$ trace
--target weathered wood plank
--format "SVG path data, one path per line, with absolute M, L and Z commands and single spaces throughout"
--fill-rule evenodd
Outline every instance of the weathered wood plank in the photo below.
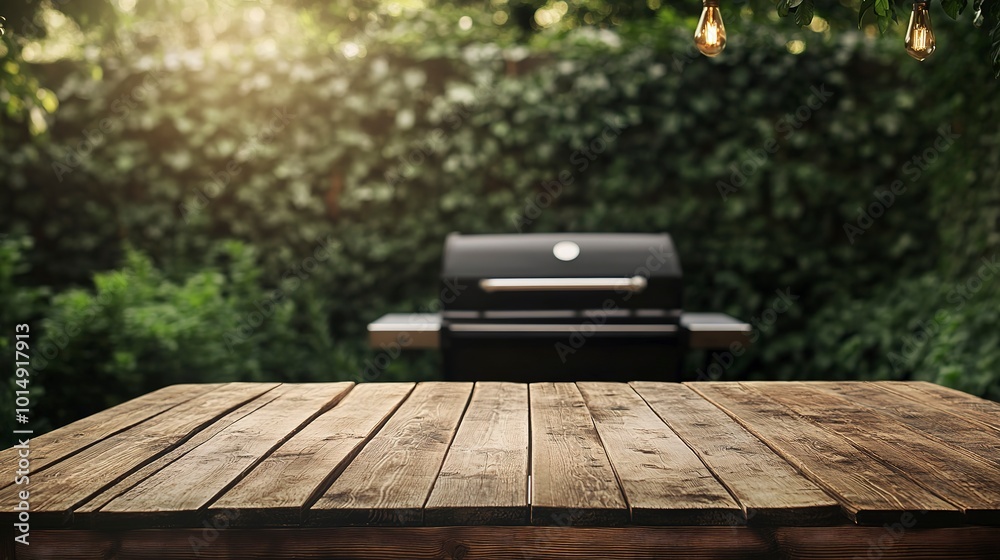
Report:
M 658 415 L 668 424 L 718 478 L 737 500 L 742 508 L 748 523 L 768 525 L 803 525 L 832 524 L 844 519 L 838 503 L 725 413 L 686 386 L 674 383 L 632 382 L 632 386 Z
M 1000 469 L 991 463 L 941 442 L 927 437 L 886 415 L 855 404 L 832 393 L 813 387 L 811 383 L 772 382 L 743 384 L 764 392 L 768 397 L 807 419 L 844 437 L 857 447 L 886 464 L 892 466 L 910 480 L 961 508 L 971 524 L 1000 523 Z
M 534 383 L 529 386 L 531 429 L 531 520 L 533 524 L 614 525 L 629 522 L 629 513 L 614 471 L 579 389 L 573 383 Z
M 892 523 L 904 513 L 928 512 L 922 517 L 930 523 L 959 523 L 963 516 L 958 508 L 861 451 L 844 438 L 798 415 L 753 389 L 736 383 L 690 383 L 690 387 L 724 411 L 838 501 L 847 516 L 859 523 Z
M 201 529 L 149 530 L 118 532 L 98 532 L 67 530 L 34 532 L 31 547 L 19 547 L 18 560 L 35 560 L 70 557 L 81 560 L 213 559 L 312 560 L 339 558 L 382 560 L 392 559 L 521 560 L 528 558 L 595 558 L 618 560 L 666 558 L 717 559 L 795 559 L 878 558 L 882 560 L 910 559 L 996 559 L 996 545 L 1000 540 L 1000 527 L 923 528 L 919 525 L 905 530 L 854 526 L 766 528 L 732 527 L 622 527 L 618 528 L 556 527 L 361 527 L 298 529 L 233 529 L 212 533 Z
M 476 384 L 470 401 L 424 510 L 425 525 L 491 525 L 526 524 L 529 518 L 528 493 L 528 454 L 529 432 L 528 389 L 526 384 L 482 382 Z
M 233 487 L 211 504 L 206 513 L 213 520 L 225 520 L 227 526 L 272 525 L 287 525 L 303 523 L 305 511 L 343 470 L 363 446 L 386 421 L 414 388 L 414 383 L 364 383 L 356 386 L 334 407 L 311 422 L 278 448 Z
M 898 394 L 888 390 L 881 384 L 869 382 L 849 383 L 825 382 L 811 382 L 810 386 L 841 397 L 854 403 L 871 408 L 894 419 L 927 436 L 1000 466 L 1000 432 L 985 430 L 982 424 L 967 420 L 959 413 L 945 412 L 922 401 L 903 398 Z
M 986 527 L 925 528 L 920 519 L 908 519 L 905 515 L 881 527 L 861 527 L 853 526 L 804 528 L 792 527 L 779 527 L 774 530 L 775 547 L 780 553 L 774 557 L 809 560 L 848 559 L 877 559 L 881 560 L 900 559 L 937 559 L 941 560 L 962 559 L 994 559 L 998 557 L 996 543 L 1000 542 L 1000 528 Z
M 193 398 L 219 388 L 223 384 L 180 384 L 166 387 L 128 401 L 44 434 L 31 438 L 31 469 L 35 474 L 54 463 L 93 444 L 142 422 Z M 0 452 L 0 472 L 15 472 L 18 461 L 17 450 L 12 448 Z M 0 489 L 13 484 L 12 480 L 4 479 Z
M 68 552 L 74 559 L 91 560 L 206 559 L 277 560 L 300 559 L 349 559 L 521 560 L 540 558 L 577 558 L 619 560 L 642 558 L 739 559 L 773 559 L 775 552 L 768 536 L 744 527 L 624 527 L 616 528 L 504 526 L 454 526 L 450 527 L 365 527 L 315 528 L 235 529 L 216 532 L 211 540 L 205 538 L 206 532 L 198 529 L 118 532 L 49 531 L 39 535 L 35 544 L 25 548 L 25 559 L 64 558 Z M 974 538 L 967 546 L 976 546 L 979 540 Z
M 746 520 L 739 505 L 692 450 L 654 413 L 643 399 L 626 383 L 596 382 L 577 383 L 624 494 L 634 525 L 728 525 L 743 524 Z
M 76 528 L 88 528 L 93 526 L 93 518 L 92 514 L 115 498 L 124 493 L 207 441 L 239 420 L 278 397 L 276 391 L 270 391 L 253 400 L 246 403 L 228 413 L 196 433 L 191 438 L 133 472 L 120 481 L 88 499 L 87 502 L 75 508 L 72 514 L 72 525 Z
M 421 524 L 423 507 L 430 493 L 473 388 L 473 383 L 424 382 L 418 385 L 377 434 L 370 440 L 308 512 L 308 523 L 320 525 L 341 524 L 400 525 Z
M 185 441 L 191 436 L 230 411 L 275 388 L 277 384 L 255 383 L 233 383 L 196 397 L 157 416 L 155 422 L 144 422 L 105 439 L 51 466 L 47 469 L 31 477 L 32 523 L 35 527 L 58 525 L 68 523 L 70 510 L 111 485 Z M 0 491 L 4 503 L 12 503 L 14 486 Z
M 953 389 L 926 382 L 875 382 L 880 387 L 905 397 L 952 414 L 958 414 L 967 420 L 979 423 L 1000 434 L 1000 403 L 987 400 Z
M 336 404 L 354 385 L 350 382 L 283 385 L 274 390 L 275 398 L 223 430 L 207 441 L 113 500 L 92 515 L 94 525 L 107 527 L 134 526 L 154 527 L 164 525 L 196 524 L 198 511 L 242 477 L 303 426 Z
M 282 394 L 299 392 L 306 401 L 315 397 L 302 385 L 232 384 L 199 396 L 116 432 L 111 424 L 94 424 L 109 434 L 105 440 L 84 445 L 32 476 L 32 533 L 66 521 L 75 508 L 74 523 L 120 500 L 130 501 L 143 486 L 145 496 L 185 495 L 191 502 L 164 505 L 164 511 L 112 511 L 103 527 L 174 525 L 200 526 L 203 515 L 225 527 L 299 523 L 304 506 L 323 495 L 330 505 L 318 515 L 308 509 L 307 524 L 525 523 L 525 448 L 531 441 L 534 504 L 528 505 L 536 525 L 618 524 L 628 522 L 630 506 L 635 523 L 663 523 L 664 502 L 683 496 L 705 499 L 694 486 L 718 479 L 748 512 L 755 511 L 754 499 L 776 492 L 778 502 L 797 499 L 787 488 L 804 480 L 785 460 L 834 497 L 859 522 L 896 523 L 911 515 L 916 521 L 899 531 L 873 527 L 865 549 L 845 535 L 816 534 L 836 555 L 857 553 L 892 557 L 895 545 L 914 554 L 920 541 L 933 553 L 958 558 L 964 551 L 944 547 L 940 540 L 908 541 L 945 522 L 1000 523 L 1000 467 L 993 460 L 997 440 L 988 425 L 991 404 L 960 393 L 949 396 L 963 407 L 942 406 L 932 387 L 911 397 L 877 383 L 632 384 L 600 383 L 520 385 L 496 383 L 465 387 L 449 398 L 406 399 L 392 414 L 393 404 L 354 393 L 324 414 L 323 407 L 277 406 Z M 764 527 L 741 534 L 761 537 L 772 553 L 809 558 L 824 555 L 824 549 L 795 532 Z M 454 539 L 436 543 L 436 555 L 477 556 L 462 548 L 466 533 L 449 533 Z M 546 509 L 538 472 L 551 472 L 549 494 L 566 498 L 559 507 Z M 472 540 L 475 550 L 501 557 L 513 548 L 486 548 Z M 112 540 L 103 557 L 121 557 L 123 543 Z M 259 502 L 246 517 L 229 516 L 256 498 Z M 520 558 L 550 546 L 543 538 L 535 548 L 516 549 Z M 779 524 L 801 523 L 790 505 Z M 305 416 L 291 429 L 280 427 L 292 414 Z M 579 554 L 594 555 L 580 543 L 567 545 Z M 536 440 L 548 444 L 550 456 L 540 456 Z M 214 533 L 209 546 L 237 528 Z M 532 540 L 544 532 L 525 532 L 516 538 Z M 622 505 L 613 508 L 602 502 L 610 495 Z M 563 527 L 519 527 L 567 532 Z M 981 420 L 965 420 L 965 407 Z M 644 499 L 653 505 L 634 515 Z M 694 522 L 679 509 L 680 522 Z

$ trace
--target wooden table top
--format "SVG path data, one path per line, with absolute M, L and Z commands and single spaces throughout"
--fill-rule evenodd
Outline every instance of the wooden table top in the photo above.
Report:
M 1000 404 L 927 383 L 880 382 L 622 383 L 341 383 L 311 384 L 244 383 L 176 385 L 148 394 L 31 440 L 31 529 L 132 529 L 216 526 L 231 528 L 365 526 L 721 526 L 725 527 L 880 526 L 911 518 L 922 527 L 991 526 L 1000 523 Z M 15 449 L 0 452 L 0 472 L 14 473 L 19 458 Z M 18 487 L 10 478 L 0 490 L 4 504 L 15 504 Z

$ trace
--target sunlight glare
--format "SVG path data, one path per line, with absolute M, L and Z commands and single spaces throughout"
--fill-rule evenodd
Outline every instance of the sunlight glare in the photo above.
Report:
M 341 47 L 341 51 L 346 58 L 353 58 L 358 57 L 361 51 L 360 46 L 353 42 L 345 42 Z
M 786 42 L 786 48 L 790 54 L 796 55 L 800 54 L 805 51 L 806 46 L 805 42 L 801 40 L 796 39 Z
M 248 22 L 258 24 L 263 22 L 266 15 L 264 10 L 260 7 L 255 7 L 248 10 L 247 11 L 245 16 Z
M 824 33 L 830 29 L 829 23 L 823 18 L 815 15 L 812 21 L 809 26 L 809 29 L 817 33 Z

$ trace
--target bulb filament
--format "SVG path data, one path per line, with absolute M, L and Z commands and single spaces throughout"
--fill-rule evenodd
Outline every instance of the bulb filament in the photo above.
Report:
M 905 46 L 908 54 L 921 62 L 932 54 L 936 47 L 936 42 L 931 25 L 927 2 L 919 0 L 913 3 L 912 11 L 905 37 Z
M 703 0 L 704 7 L 694 35 L 695 45 L 702 54 L 711 57 L 718 55 L 726 46 L 726 33 L 720 10 L 718 6 L 718 0 Z

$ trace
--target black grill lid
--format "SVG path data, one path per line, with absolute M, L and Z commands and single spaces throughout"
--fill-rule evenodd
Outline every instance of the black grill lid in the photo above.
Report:
M 544 234 L 464 235 L 452 233 L 445 242 L 442 276 L 445 288 L 458 295 L 444 299 L 444 310 L 504 311 L 509 310 L 608 309 L 621 310 L 652 309 L 675 310 L 681 307 L 682 269 L 669 234 Z

